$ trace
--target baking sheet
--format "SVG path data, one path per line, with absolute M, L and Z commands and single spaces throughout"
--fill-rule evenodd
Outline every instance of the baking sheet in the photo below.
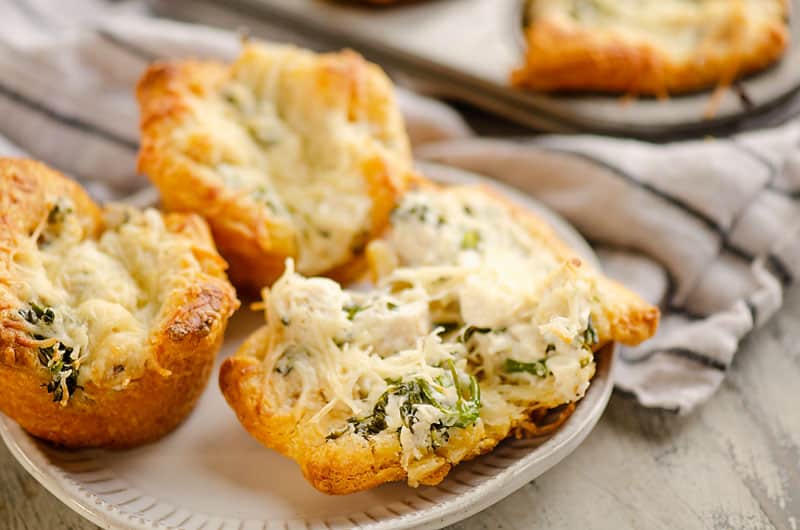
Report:
M 644 98 L 628 101 L 616 96 L 588 95 L 545 95 L 508 87 L 509 72 L 522 61 L 524 49 L 521 30 L 522 0 L 431 0 L 379 8 L 321 0 L 228 0 L 225 4 L 268 19 L 270 23 L 301 32 L 336 44 L 355 48 L 387 67 L 405 72 L 422 90 L 466 101 L 535 128 L 558 132 L 589 131 L 647 137 L 686 132 L 703 132 L 772 109 L 792 96 L 800 86 L 800 45 L 800 25 L 794 16 L 791 23 L 793 43 L 780 63 L 740 82 L 753 104 L 750 109 L 732 89 L 726 92 L 713 119 L 705 118 L 711 92 L 707 91 L 663 100 Z M 800 10 L 800 0 L 793 0 L 794 8 Z

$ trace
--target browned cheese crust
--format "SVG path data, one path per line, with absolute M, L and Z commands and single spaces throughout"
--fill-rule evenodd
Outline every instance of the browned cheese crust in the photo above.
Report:
M 209 230 L 201 218 L 193 215 L 172 214 L 164 218 L 169 233 L 191 241 L 192 256 L 203 266 L 201 272 L 188 267 L 181 273 L 179 285 L 167 294 L 153 321 L 146 345 L 151 358 L 142 376 L 132 381 L 123 390 L 114 390 L 102 383 L 91 383 L 76 392 L 63 407 L 46 391 L 49 373 L 37 360 L 37 346 L 33 343 L 18 314 L 22 301 L 14 293 L 15 257 L 21 241 L 30 237 L 52 206 L 48 196 L 68 197 L 86 230 L 87 239 L 98 237 L 104 230 L 101 210 L 75 182 L 39 163 L 30 160 L 0 159 L 0 328 L 0 410 L 34 435 L 67 447 L 99 446 L 117 448 L 128 447 L 156 440 L 172 430 L 187 416 L 205 387 L 229 317 L 238 305 L 235 293 L 225 276 L 226 265 L 216 252 Z M 94 351 L 93 356 L 104 355 L 103 351 Z
M 736 79 L 765 68 L 779 59 L 788 45 L 789 35 L 786 20 L 789 9 L 787 0 L 705 0 L 685 2 L 655 0 L 638 4 L 626 0 L 613 7 L 613 0 L 530 0 L 527 10 L 528 24 L 524 31 L 527 48 L 524 64 L 512 73 L 511 82 L 516 86 L 542 91 L 590 91 L 663 96 L 700 90 L 719 85 L 728 85 Z
M 310 274 L 325 274 L 347 282 L 363 269 L 362 251 L 367 241 L 383 231 L 390 211 L 411 172 L 411 156 L 401 116 L 395 105 L 391 83 L 381 70 L 352 51 L 318 55 L 294 48 L 249 44 L 233 65 L 193 61 L 153 64 L 138 83 L 137 95 L 141 110 L 142 141 L 138 167 L 159 187 L 165 209 L 200 213 L 208 222 L 221 253 L 231 263 L 230 276 L 235 285 L 257 290 L 275 280 L 283 270 L 286 257 L 299 257 L 300 268 Z M 274 186 L 292 187 L 292 171 L 300 173 L 307 166 L 310 181 L 324 181 L 317 171 L 327 171 L 333 181 L 353 180 L 356 192 L 370 201 L 367 217 L 350 219 L 356 234 L 324 251 L 311 249 L 297 220 L 315 215 L 313 206 L 299 213 L 292 211 L 299 197 L 287 198 L 282 188 L 270 200 L 287 204 L 289 212 L 278 216 L 253 191 L 272 178 Z M 270 111 L 265 121 L 242 123 L 254 114 L 251 108 L 238 117 L 224 100 L 226 90 L 248 101 L 234 104 Z M 249 178 L 244 184 L 227 181 L 221 167 L 244 168 Z M 315 161 L 331 155 L 340 156 L 339 175 L 329 168 L 318 170 Z M 300 153 L 293 162 L 287 159 L 286 136 L 298 139 Z M 259 126 L 280 130 L 275 141 L 261 142 Z M 306 229 L 323 233 L 335 232 L 316 220 Z M 369 131 L 353 148 L 352 133 L 356 129 Z M 315 124 L 308 122 L 311 115 L 331 119 Z M 342 208 L 339 218 L 349 217 L 348 208 Z M 342 193 L 332 186 L 328 198 Z M 309 193 L 308 201 L 320 201 Z M 272 91 L 263 87 L 272 82 Z

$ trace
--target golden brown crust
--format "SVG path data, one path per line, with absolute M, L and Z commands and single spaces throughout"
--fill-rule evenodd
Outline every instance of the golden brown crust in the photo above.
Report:
M 242 64 L 226 65 L 213 62 L 186 61 L 179 63 L 157 63 L 149 67 L 137 85 L 137 96 L 141 109 L 142 140 L 138 167 L 159 188 L 166 210 L 199 212 L 209 223 L 220 251 L 230 264 L 230 278 L 237 286 L 257 290 L 272 283 L 283 271 L 285 258 L 299 255 L 295 231 L 286 219 L 276 218 L 264 207 L 243 199 L 241 193 L 228 189 L 205 163 L 214 158 L 215 140 L 202 133 L 192 133 L 186 148 L 176 146 L 175 134 L 193 120 L 205 101 L 217 95 L 223 85 Z M 396 150 L 397 160 L 389 160 L 376 153 L 364 156 L 360 169 L 368 188 L 365 192 L 372 199 L 371 224 L 364 238 L 369 239 L 381 233 L 387 222 L 389 213 L 403 185 L 402 181 L 411 173 L 411 159 L 401 119 L 391 96 L 391 85 L 377 66 L 367 63 L 357 53 L 347 51 L 336 54 L 317 55 L 316 78 L 320 101 L 329 100 L 326 105 L 347 105 L 347 112 L 351 119 L 363 118 L 382 125 L 375 133 L 377 139 Z M 324 274 L 339 278 L 348 278 L 363 267 L 358 262 L 360 252 L 355 252 Z
M 789 43 L 789 31 L 782 16 L 753 28 L 753 17 L 732 8 L 731 12 L 710 37 L 710 44 L 700 44 L 688 57 L 677 57 L 661 47 L 649 41 L 623 37 L 601 29 L 574 25 L 568 26 L 548 18 L 534 20 L 524 29 L 527 48 L 524 64 L 511 74 L 511 83 L 516 86 L 542 91 L 591 91 L 663 96 L 700 90 L 719 85 L 726 85 L 738 78 L 763 69 L 778 60 Z M 785 18 L 789 4 L 783 2 Z
M 203 269 L 200 273 L 185 274 L 183 286 L 168 294 L 148 334 L 153 362 L 141 377 L 131 382 L 125 389 L 117 391 L 93 383 L 76 392 L 65 406 L 55 402 L 44 387 L 50 374 L 37 363 L 36 347 L 27 343 L 27 332 L 17 327 L 10 315 L 18 310 L 19 302 L 8 286 L 15 280 L 11 266 L 17 238 L 29 237 L 33 226 L 47 214 L 49 206 L 45 200 L 45 193 L 70 196 L 80 218 L 97 233 L 102 230 L 101 211 L 76 183 L 39 163 L 27 160 L 0 159 L 0 303 L 3 325 L 0 329 L 0 386 L 4 389 L 0 409 L 31 434 L 68 447 L 99 446 L 117 448 L 128 447 L 155 440 L 171 431 L 188 415 L 205 387 L 229 317 L 238 305 L 234 290 L 224 277 L 225 264 L 216 253 L 208 228 L 198 216 L 173 214 L 164 218 L 168 230 L 193 241 L 192 251 Z

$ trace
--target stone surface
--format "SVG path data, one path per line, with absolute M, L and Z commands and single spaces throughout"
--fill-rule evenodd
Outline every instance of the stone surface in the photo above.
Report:
M 615 395 L 596 429 L 576 452 L 546 474 L 489 509 L 454 526 L 449 530 L 604 529 L 761 529 L 800 530 L 800 324 L 800 287 L 788 292 L 784 309 L 768 324 L 745 341 L 721 390 L 711 401 L 695 413 L 686 417 L 643 409 L 624 396 Z M 6 449 L 0 445 L 0 529 L 16 530 L 65 529 L 82 530 L 95 528 L 49 494 L 15 462 Z

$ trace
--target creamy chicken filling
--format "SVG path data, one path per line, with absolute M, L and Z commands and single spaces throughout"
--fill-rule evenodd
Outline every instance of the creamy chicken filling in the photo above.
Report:
M 18 280 L 12 289 L 21 303 L 15 316 L 29 335 L 32 346 L 36 348 L 39 364 L 49 372 L 48 390 L 56 402 L 66 405 L 73 394 L 91 382 L 122 390 L 133 380 L 141 376 L 150 358 L 148 343 L 150 327 L 162 303 L 174 271 L 188 262 L 194 261 L 189 243 L 171 235 L 167 230 L 160 214 L 154 210 L 139 211 L 121 206 L 111 206 L 104 211 L 105 229 L 96 240 L 91 237 L 69 200 L 56 197 L 48 214 L 29 237 L 21 241 L 13 257 L 13 266 Z

